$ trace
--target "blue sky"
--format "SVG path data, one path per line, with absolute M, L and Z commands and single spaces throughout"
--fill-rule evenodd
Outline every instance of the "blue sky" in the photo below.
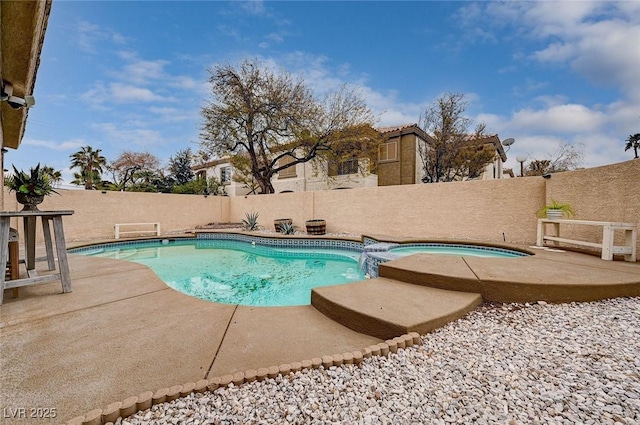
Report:
M 111 161 L 125 150 L 154 153 L 166 166 L 169 157 L 185 147 L 198 148 L 201 107 L 209 100 L 208 70 L 217 64 L 236 63 L 247 57 L 256 57 L 268 64 L 300 75 L 318 95 L 346 83 L 358 86 L 382 126 L 418 122 L 423 110 L 445 92 L 464 93 L 469 101 L 467 115 L 504 139 L 512 137 L 517 140 L 508 153 L 507 167 L 517 168 L 516 154 L 540 159 L 551 155 L 561 143 L 582 144 L 586 168 L 633 159 L 631 151 L 624 152 L 624 139 L 640 130 L 640 2 L 358 2 L 309 2 L 109 1 L 105 2 L 54 0 L 35 87 L 36 107 L 31 108 L 21 149 L 7 153 L 6 163 L 25 169 L 40 162 L 64 171 L 65 180 L 71 180 L 69 156 L 87 144 L 99 149 Z

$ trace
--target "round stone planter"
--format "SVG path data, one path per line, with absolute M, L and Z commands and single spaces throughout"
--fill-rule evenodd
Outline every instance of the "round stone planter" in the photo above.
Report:
M 315 219 L 313 220 L 307 220 L 305 223 L 307 233 L 313 235 L 324 235 L 326 232 L 326 221 L 322 219 Z
M 17 202 L 25 206 L 22 211 L 38 211 L 37 205 L 43 202 L 44 198 L 44 195 L 33 195 L 25 194 L 20 192 L 16 192 L 16 198 Z

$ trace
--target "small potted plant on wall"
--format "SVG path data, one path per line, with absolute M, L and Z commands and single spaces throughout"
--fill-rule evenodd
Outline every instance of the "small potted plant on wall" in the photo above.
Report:
M 541 208 L 538 212 L 538 217 L 543 218 L 545 217 L 550 220 L 558 220 L 564 218 L 571 218 L 576 215 L 575 211 L 571 204 L 567 203 L 563 203 L 556 200 L 552 199 L 550 203 Z
M 45 196 L 51 195 L 53 193 L 58 193 L 53 188 L 49 175 L 40 168 L 39 162 L 36 167 L 32 167 L 29 173 L 17 169 L 13 166 L 14 175 L 6 176 L 4 184 L 11 191 L 16 192 L 16 199 L 20 204 L 24 205 L 23 211 L 38 211 L 37 205 L 43 202 Z

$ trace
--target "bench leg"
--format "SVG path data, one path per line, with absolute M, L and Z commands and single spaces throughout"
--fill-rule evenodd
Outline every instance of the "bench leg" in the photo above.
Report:
M 633 229 L 631 230 L 625 230 L 625 245 L 631 247 L 631 254 L 625 255 L 624 257 L 625 261 L 636 262 L 637 258 L 637 230 Z
M 603 228 L 602 249 L 602 253 L 601 258 L 604 260 L 612 261 L 613 259 L 614 234 L 614 231 L 611 226 L 605 225 Z
M 543 247 L 544 245 L 544 231 L 545 229 L 544 224 L 542 221 L 538 220 L 537 227 L 537 231 L 536 246 Z

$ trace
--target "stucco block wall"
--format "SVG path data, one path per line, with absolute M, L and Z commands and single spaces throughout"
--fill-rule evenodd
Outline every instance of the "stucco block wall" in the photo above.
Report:
M 229 215 L 232 222 L 239 222 L 244 219 L 247 213 L 255 212 L 259 213 L 259 224 L 268 229 L 274 229 L 273 222 L 275 219 L 288 218 L 292 219 L 294 224 L 304 231 L 304 222 L 308 214 L 313 214 L 308 208 L 312 208 L 312 203 L 305 207 L 307 198 L 313 199 L 314 192 L 295 192 L 291 193 L 283 193 L 267 195 L 259 195 L 244 197 L 229 198 L 230 204 L 230 211 Z
M 523 181 L 478 181 L 381 187 L 330 192 L 317 192 L 315 199 L 315 216 L 326 219 L 328 231 L 344 231 L 354 233 L 369 233 L 426 238 L 447 238 L 502 241 L 504 236 L 507 242 L 535 242 L 536 217 L 535 212 L 544 196 L 544 182 L 539 178 Z
M 547 201 L 553 199 L 571 204 L 576 210 L 576 219 L 600 221 L 610 221 L 634 223 L 640 227 L 640 160 L 631 160 L 622 163 L 568 172 L 554 174 L 546 182 L 547 187 L 546 196 Z M 562 235 L 570 238 L 602 241 L 602 231 L 601 227 L 583 226 L 572 226 L 561 229 Z M 622 238 L 619 234 L 615 243 L 621 243 Z M 637 247 L 640 253 L 640 239 Z
M 40 209 L 72 209 L 76 214 L 64 219 L 65 233 L 70 241 L 113 237 L 113 223 L 160 222 L 163 233 L 189 229 L 212 222 L 239 222 L 250 212 L 258 212 L 260 224 L 273 230 L 273 219 L 290 218 L 303 232 L 306 219 L 327 219 L 327 230 L 332 233 L 373 234 L 422 238 L 438 238 L 534 244 L 536 235 L 536 212 L 551 198 L 571 203 L 577 211 L 579 219 L 590 220 L 631 222 L 640 226 L 640 197 L 638 187 L 640 180 L 640 159 L 602 167 L 555 174 L 548 180 L 540 177 L 362 188 L 346 190 L 332 190 L 229 197 L 140 193 L 60 190 L 61 196 L 55 195 L 46 198 Z M 585 240 L 601 240 L 601 229 L 582 226 L 564 229 L 563 236 Z M 15 194 L 5 193 L 5 210 L 17 210 L 21 208 L 15 201 Z
M 163 233 L 188 229 L 212 222 L 228 222 L 228 197 L 168 194 L 123 192 L 108 191 L 104 194 L 99 191 L 73 190 L 58 190 L 60 195 L 47 196 L 38 209 L 45 210 L 75 210 L 74 214 L 63 219 L 66 239 L 70 241 L 114 237 L 114 223 L 160 222 Z M 15 202 L 15 194 L 12 193 L 5 198 L 5 210 L 19 210 L 23 207 Z M 38 231 L 38 237 L 42 239 L 41 231 Z

